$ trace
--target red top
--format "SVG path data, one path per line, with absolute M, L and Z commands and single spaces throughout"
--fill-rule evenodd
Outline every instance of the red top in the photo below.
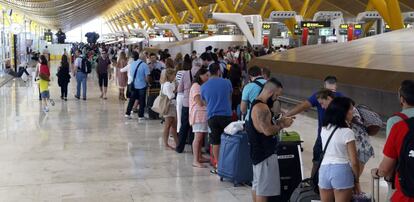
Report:
M 386 143 L 384 147 L 383 154 L 388 157 L 392 159 L 396 160 L 400 157 L 400 152 L 404 139 L 407 134 L 409 130 L 408 125 L 404 122 L 406 121 L 400 121 L 392 127 L 389 137 L 387 139 Z M 395 178 L 395 180 L 396 190 L 394 194 L 391 199 L 392 202 L 414 202 L 414 198 L 411 198 L 407 197 L 402 193 L 400 184 L 398 179 L 399 175 L 398 171 Z
M 42 74 L 49 76 L 50 76 L 50 71 L 47 65 L 41 64 L 40 66 L 39 73 Z

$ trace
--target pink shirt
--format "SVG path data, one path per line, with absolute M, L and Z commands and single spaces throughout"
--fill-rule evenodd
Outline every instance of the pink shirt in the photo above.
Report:
M 198 95 L 200 96 L 201 91 L 201 87 L 198 83 L 194 83 L 191 88 L 190 90 L 189 99 L 189 119 L 190 125 L 193 125 L 195 123 L 206 123 L 207 121 L 207 111 L 206 106 L 201 106 L 197 104 L 195 97 Z

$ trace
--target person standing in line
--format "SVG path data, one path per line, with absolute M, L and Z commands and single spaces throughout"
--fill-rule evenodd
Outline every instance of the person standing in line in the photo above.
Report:
M 48 66 L 48 62 L 45 56 L 41 54 L 40 58 L 39 79 L 39 84 L 40 92 L 42 100 L 43 110 L 45 112 L 49 112 L 48 101 L 49 103 L 50 97 L 49 87 L 50 77 L 50 70 Z M 52 107 L 54 104 L 52 101 L 51 103 Z
M 61 99 L 67 101 L 68 85 L 70 81 L 70 71 L 68 59 L 67 55 L 62 55 L 61 64 L 59 68 L 58 69 L 57 75 L 58 79 L 58 84 L 61 88 Z
M 78 50 L 76 50 L 75 54 L 76 58 L 74 64 L 74 68 L 73 73 L 76 78 L 77 82 L 77 86 L 75 98 L 80 99 L 81 87 L 82 87 L 83 94 L 82 92 L 83 97 L 83 100 L 86 100 L 87 90 L 87 73 L 83 71 L 82 70 L 82 65 L 86 65 L 83 63 L 82 51 Z
M 356 194 L 360 194 L 359 179 L 359 165 L 355 135 L 350 127 L 353 117 L 353 102 L 351 99 L 344 97 L 338 97 L 333 99 L 326 110 L 323 125 L 320 136 L 323 148 L 327 148 L 324 152 L 324 156 L 319 169 L 319 188 L 322 202 L 335 201 L 344 202 L 351 201 L 353 192 Z
M 130 119 L 132 110 L 136 100 L 139 100 L 139 104 L 138 119 L 143 121 L 146 104 L 146 93 L 149 79 L 150 71 L 147 64 L 139 58 L 139 53 L 133 50 L 132 55 L 134 62 L 130 63 L 129 74 L 132 77 L 131 84 L 133 84 L 135 90 L 132 91 L 130 97 L 125 115 L 126 118 Z
M 205 167 L 202 163 L 208 162 L 209 160 L 203 157 L 201 151 L 201 145 L 204 139 L 204 137 L 208 132 L 207 113 L 206 104 L 202 101 L 200 93 L 201 87 L 202 84 L 208 81 L 209 77 L 208 70 L 204 68 L 198 71 L 195 76 L 194 82 L 190 90 L 189 97 L 189 122 L 192 127 L 193 131 L 195 134 L 195 138 L 193 142 L 193 160 L 192 167 L 204 168 Z
M 126 100 L 125 95 L 125 89 L 127 85 L 127 83 L 128 77 L 126 72 L 121 72 L 120 70 L 126 66 L 127 66 L 128 62 L 128 60 L 125 52 L 121 52 L 116 67 L 116 75 L 118 83 L 119 89 L 119 100 L 124 101 Z
M 100 98 L 107 99 L 107 95 L 108 79 L 112 79 L 111 62 L 106 52 L 107 51 L 102 51 L 100 57 L 98 57 L 97 62 L 98 63 L 97 68 L 97 72 L 101 94 Z
M 245 125 L 249 140 L 250 148 L 250 157 L 253 163 L 252 197 L 254 202 L 260 202 L 267 201 L 268 197 L 280 195 L 281 191 L 280 184 L 280 179 L 278 157 L 275 151 L 279 138 L 275 137 L 283 128 L 291 127 L 294 118 L 288 117 L 284 117 L 274 123 L 271 110 L 267 100 L 276 100 L 278 96 L 282 93 L 283 87 L 281 83 L 276 78 L 272 78 L 264 84 L 263 89 L 254 101 L 253 101 L 249 118 Z
M 231 98 L 232 94 L 232 86 L 230 81 L 226 79 L 220 78 L 222 77 L 220 69 L 220 65 L 217 63 L 212 63 L 209 67 L 210 77 L 208 81 L 201 86 L 201 98 L 205 101 L 207 105 L 208 125 L 211 130 L 210 137 L 210 142 L 213 146 L 213 156 L 218 163 L 219 161 L 219 154 L 221 139 L 221 135 L 224 131 L 225 127 L 232 122 Z M 217 173 L 216 165 L 214 165 L 214 169 L 210 171 L 213 175 Z
M 185 146 L 187 139 L 188 134 L 191 132 L 191 127 L 189 123 L 189 96 L 190 90 L 192 83 L 194 77 L 191 71 L 192 65 L 191 58 L 190 60 L 189 55 L 186 55 L 184 60 L 183 67 L 182 76 L 181 74 L 180 82 L 178 82 L 177 97 L 177 123 L 178 121 L 177 127 L 179 134 L 179 143 L 176 148 L 176 152 L 181 153 L 184 151 Z M 179 103 L 179 97 L 181 98 Z M 177 74 L 178 77 L 178 71 Z M 181 104 L 181 106 L 178 105 Z
M 402 110 L 389 118 L 387 121 L 386 131 L 387 143 L 384 149 L 384 159 L 378 169 L 373 169 L 374 177 L 379 175 L 384 177 L 388 184 L 388 188 L 387 201 L 404 201 L 400 199 L 406 198 L 402 195 L 401 188 L 396 194 L 395 192 L 397 187 L 392 184 L 396 185 L 396 178 L 395 173 L 390 174 L 386 174 L 388 171 L 390 163 L 394 163 L 396 159 L 395 153 L 390 151 L 392 148 L 399 149 L 401 145 L 401 141 L 399 137 L 406 135 L 405 126 L 400 122 L 404 122 L 404 121 L 414 117 L 414 80 L 403 80 L 398 90 L 399 100 Z M 395 128 L 394 135 L 391 131 L 397 123 L 401 123 Z M 398 137 L 399 141 L 394 141 L 394 137 Z M 395 194 L 395 199 L 391 200 L 394 196 Z M 411 201 L 414 201 L 412 198 Z
M 163 114 L 163 118 L 165 119 L 164 125 L 163 140 L 164 145 L 166 148 L 170 148 L 175 150 L 175 148 L 178 144 L 178 139 L 176 125 L 177 122 L 176 117 L 176 108 L 175 95 L 176 91 L 175 76 L 175 70 L 171 68 L 167 68 L 166 70 L 165 68 L 165 81 L 161 86 L 161 93 L 168 97 L 169 101 L 169 104 L 168 109 L 166 114 Z M 172 134 L 173 139 L 174 137 L 175 147 L 172 146 L 168 144 L 168 139 L 171 132 Z

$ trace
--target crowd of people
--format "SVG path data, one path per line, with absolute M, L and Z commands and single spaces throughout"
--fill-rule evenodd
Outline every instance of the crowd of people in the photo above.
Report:
M 184 55 L 179 53 L 173 58 L 167 49 L 154 53 L 141 51 L 136 47 L 130 47 L 131 51 L 125 46 L 117 45 L 109 46 L 100 44 L 93 46 L 74 46 L 71 55 L 64 53 L 57 74 L 62 100 L 67 100 L 70 73 L 76 78 L 77 85 L 75 98 L 87 100 L 86 82 L 89 73 L 95 72 L 99 85 L 102 99 L 107 99 L 108 80 L 115 74 L 117 86 L 119 87 L 119 101 L 128 101 L 124 117 L 131 120 L 136 113 L 139 120 L 145 120 L 146 109 L 150 114 L 153 103 L 149 103 L 149 90 L 157 89 L 165 104 L 163 111 L 158 115 L 163 119 L 164 129 L 162 138 L 165 148 L 174 150 L 178 153 L 183 153 L 186 143 L 191 143 L 193 151 L 193 166 L 197 168 L 207 168 L 207 163 L 212 164 L 211 173 L 216 175 L 221 141 L 220 137 L 226 127 L 233 121 L 242 119 L 246 121 L 245 127 L 249 137 L 254 178 L 252 183 L 253 201 L 266 201 L 268 196 L 280 195 L 280 181 L 277 155 L 275 149 L 278 142 L 277 136 L 279 131 L 292 125 L 296 115 L 314 107 L 318 110 L 318 129 L 315 133 L 316 139 L 313 150 L 313 167 L 310 176 L 318 176 L 320 194 L 322 201 L 350 201 L 354 193 L 361 193 L 359 181 L 366 164 L 375 155 L 370 140 L 370 135 L 375 135 L 378 131 L 372 131 L 364 125 L 364 120 L 354 101 L 337 90 L 337 77 L 328 75 L 324 80 L 322 88 L 300 104 L 285 112 L 281 109 L 278 97 L 282 95 L 284 85 L 276 78 L 271 76 L 269 68 L 254 66 L 248 68 L 248 63 L 255 57 L 267 52 L 244 47 L 230 47 L 226 50 L 208 47 L 200 55 L 195 51 Z M 407 182 L 401 184 L 401 178 L 412 179 L 413 175 L 396 167 L 405 151 L 401 149 L 405 144 L 405 137 L 413 127 L 412 118 L 414 114 L 414 80 L 402 81 L 398 94 L 403 111 L 390 118 L 387 123 L 387 140 L 383 150 L 384 158 L 378 169 L 371 170 L 373 177 L 384 177 L 397 186 L 390 201 L 414 201 L 411 190 L 407 190 Z M 38 71 L 40 94 L 44 107 L 44 112 L 48 112 L 50 72 L 47 58 L 42 54 L 39 58 L 40 67 Z M 212 161 L 202 154 L 202 148 L 207 135 L 211 149 Z M 409 155 L 414 156 L 411 149 Z

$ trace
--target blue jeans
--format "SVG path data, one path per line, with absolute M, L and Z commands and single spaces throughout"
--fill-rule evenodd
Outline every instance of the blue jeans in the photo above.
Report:
M 81 85 L 82 87 L 83 94 L 83 98 L 87 99 L 86 98 L 87 84 L 87 74 L 86 74 L 82 72 L 77 72 L 76 74 L 77 86 L 76 97 L 80 98 Z

